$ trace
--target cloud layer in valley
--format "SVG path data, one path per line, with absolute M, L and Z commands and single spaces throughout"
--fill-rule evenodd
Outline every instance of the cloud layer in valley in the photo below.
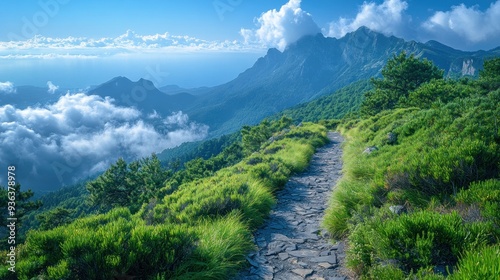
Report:
M 190 122 L 187 115 L 179 112 L 163 117 L 164 128 L 160 129 L 142 119 L 142 113 L 135 109 L 116 106 L 113 99 L 80 93 L 63 95 L 56 103 L 43 107 L 29 107 L 25 109 L 18 109 L 10 105 L 0 106 L 0 156 L 3 164 L 13 164 L 17 166 L 17 179 L 25 187 L 35 187 L 39 190 L 53 190 L 105 169 L 120 157 L 130 160 L 148 156 L 152 153 L 176 146 L 184 142 L 200 140 L 207 136 L 208 126 Z M 0 168 L 6 169 L 6 165 Z
M 50 81 L 48 81 L 47 84 L 48 90 L 47 92 L 51 94 L 54 94 L 59 88 L 60 87 L 55 85 Z
M 276 47 L 281 50 L 284 50 L 287 45 L 296 41 L 306 35 L 314 35 L 321 32 L 320 28 L 318 26 L 314 21 L 311 15 L 300 8 L 301 0 L 289 0 L 289 2 L 282 6 L 279 11 L 275 9 L 267 11 L 258 18 L 256 20 L 258 28 L 256 29 L 241 29 L 240 33 L 247 44 L 259 44 L 269 47 Z
M 8 94 L 15 93 L 16 91 L 16 89 L 13 83 L 8 81 L 6 82 L 0 82 L 0 93 Z

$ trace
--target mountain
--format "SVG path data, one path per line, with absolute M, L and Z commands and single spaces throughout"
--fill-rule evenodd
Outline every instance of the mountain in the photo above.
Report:
M 160 87 L 159 90 L 169 95 L 173 95 L 181 93 L 188 93 L 192 95 L 200 95 L 210 91 L 211 88 L 209 87 L 188 88 L 183 88 L 176 85 L 165 85 L 167 86 Z
M 330 93 L 356 81 L 365 80 L 378 75 L 388 59 L 403 51 L 433 61 L 439 68 L 444 69 L 447 77 L 477 76 L 485 58 L 500 56 L 500 47 L 489 51 L 466 52 L 454 49 L 435 41 L 420 43 L 378 33 L 362 26 L 356 31 L 348 34 L 342 38 L 326 38 L 321 34 L 304 37 L 289 46 L 282 52 L 273 48 L 268 50 L 266 55 L 258 59 L 252 67 L 243 72 L 235 79 L 219 86 L 187 90 L 174 86 L 163 87 L 163 92 L 156 88 L 152 82 L 143 79 L 133 82 L 123 77 L 118 77 L 93 89 L 89 93 L 112 97 L 121 105 L 127 106 L 131 104 L 145 111 L 155 110 L 164 115 L 181 110 L 189 115 L 192 120 L 209 125 L 211 137 L 233 132 L 243 125 L 256 124 L 264 118 L 291 107 Z
M 8 93 L 0 92 L 0 106 L 6 105 L 8 104 L 16 107 L 17 108 L 25 108 L 31 106 L 43 105 L 56 102 L 65 90 L 66 89 L 61 89 L 57 90 L 53 93 L 48 93 L 47 87 L 25 86 L 15 86 L 15 93 Z
M 185 110 L 193 120 L 211 125 L 211 135 L 219 135 L 231 132 L 246 124 L 255 124 L 264 118 L 282 110 L 332 92 L 355 81 L 368 79 L 379 74 L 388 59 L 394 54 L 404 51 L 432 60 L 438 67 L 445 70 L 445 75 L 450 77 L 477 76 L 485 58 L 500 56 L 500 47 L 489 51 L 466 52 L 453 49 L 434 41 L 421 43 L 384 35 L 363 27 L 356 31 L 348 34 L 342 38 L 325 38 L 322 34 L 304 37 L 281 52 L 276 49 L 270 49 L 264 57 L 258 59 L 254 65 L 242 73 L 235 79 L 225 84 L 213 88 L 208 92 L 195 99 L 193 105 Z
M 123 77 L 116 77 L 88 91 L 88 93 L 98 95 L 103 97 L 108 96 L 114 99 L 116 104 L 122 106 L 130 106 L 138 108 L 144 112 L 149 113 L 156 111 L 164 113 L 168 113 L 175 111 L 182 110 L 193 103 L 195 96 L 188 93 L 183 92 L 171 95 L 165 93 L 156 88 L 154 84 L 150 81 L 145 79 L 140 79 L 136 82 L 133 82 L 127 78 Z

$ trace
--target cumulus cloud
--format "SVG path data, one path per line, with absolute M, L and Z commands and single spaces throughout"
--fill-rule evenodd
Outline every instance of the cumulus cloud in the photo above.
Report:
M 16 164 L 18 181 L 26 188 L 30 187 L 39 190 L 53 190 L 105 169 L 120 157 L 131 160 L 147 156 L 154 152 L 160 152 L 167 148 L 172 148 L 184 142 L 200 140 L 207 136 L 208 126 L 189 121 L 189 117 L 181 112 L 165 117 L 159 116 L 169 123 L 168 129 L 161 130 L 142 118 L 142 113 L 135 109 L 116 106 L 113 99 L 79 93 L 64 95 L 55 103 L 42 107 L 29 107 L 25 109 L 19 109 L 9 105 L 0 107 L 0 156 L 2 160 L 0 168 L 6 169 L 6 164 Z
M 276 47 L 281 50 L 284 50 L 287 45 L 296 41 L 306 35 L 313 35 L 321 32 L 320 29 L 314 21 L 312 15 L 302 10 L 300 5 L 302 0 L 289 0 L 289 2 L 282 6 L 278 12 L 275 8 L 266 12 L 256 19 L 257 23 L 258 29 L 241 29 L 240 33 L 247 44 L 260 44 L 269 47 Z
M 13 83 L 8 81 L 6 82 L 0 82 L 0 92 L 6 93 L 8 94 L 15 93 L 16 91 L 16 89 Z
M 438 11 L 421 25 L 429 33 L 428 37 L 457 48 L 463 48 L 469 46 L 477 45 L 490 48 L 500 45 L 500 0 L 492 4 L 484 11 L 479 10 L 478 6 L 467 7 L 463 4 L 457 6 L 453 6 L 450 11 Z
M 327 36 L 339 38 L 344 36 L 347 33 L 354 31 L 363 26 L 365 26 L 373 30 L 389 35 L 403 36 L 405 26 L 406 26 L 404 11 L 409 7 L 406 1 L 396 0 L 385 0 L 382 4 L 378 5 L 374 2 L 364 2 L 355 18 L 352 19 L 342 18 L 329 24 L 329 28 L 326 33 Z
M 56 90 L 57 91 L 59 88 L 60 87 L 55 85 L 50 81 L 47 82 L 48 90 L 47 92 L 51 94 L 54 94 Z

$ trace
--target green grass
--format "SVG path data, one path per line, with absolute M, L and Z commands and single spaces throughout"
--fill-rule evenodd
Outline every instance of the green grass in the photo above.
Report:
M 370 118 L 359 120 L 347 120 L 337 126 L 347 140 L 344 146 L 343 176 L 334 190 L 323 223 L 334 238 L 347 237 L 349 244 L 347 255 L 350 268 L 365 279 L 443 279 L 447 277 L 433 271 L 438 265 L 457 266 L 465 255 L 486 245 L 498 243 L 500 234 L 500 197 L 499 173 L 500 151 L 498 121 L 500 108 L 491 105 L 500 103 L 499 91 L 485 95 L 477 95 L 455 100 L 447 104 L 435 104 L 426 109 L 402 108 L 383 112 Z M 403 205 L 408 213 L 397 217 L 388 210 L 390 205 Z M 370 153 L 362 152 L 372 145 L 378 148 Z M 396 135 L 397 141 L 389 141 L 389 134 Z
M 192 180 L 180 185 L 171 194 L 148 201 L 137 213 L 132 214 L 128 208 L 116 208 L 105 214 L 93 215 L 75 220 L 71 224 L 44 231 L 32 231 L 28 233 L 26 243 L 18 246 L 19 261 L 17 265 L 19 279 L 30 279 L 37 277 L 48 279 L 73 279 L 77 276 L 87 279 L 110 279 L 114 277 L 143 276 L 148 279 L 228 279 L 246 263 L 245 256 L 253 247 L 251 232 L 263 222 L 275 202 L 274 192 L 282 188 L 291 175 L 306 168 L 316 148 L 326 143 L 326 129 L 321 125 L 305 123 L 301 126 L 277 132 L 275 141 L 265 141 L 258 150 L 237 164 L 216 171 L 210 176 Z M 2 265 L 0 277 L 7 277 L 7 272 Z
M 459 262 L 457 271 L 449 278 L 452 280 L 486 279 L 498 279 L 500 272 L 500 248 L 499 244 L 494 246 L 486 246 L 478 250 L 471 251 L 466 253 L 464 257 Z

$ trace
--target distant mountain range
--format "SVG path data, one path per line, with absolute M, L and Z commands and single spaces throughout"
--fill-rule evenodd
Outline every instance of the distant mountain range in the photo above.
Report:
M 145 110 L 155 110 L 166 115 L 172 111 L 181 110 L 186 113 L 195 121 L 209 125 L 211 137 L 235 131 L 243 125 L 256 123 L 264 118 L 282 110 L 332 92 L 355 81 L 368 79 L 379 74 L 388 59 L 393 55 L 403 51 L 431 60 L 440 68 L 445 69 L 445 75 L 449 77 L 476 76 L 486 58 L 500 56 L 500 47 L 489 51 L 466 52 L 454 49 L 434 41 L 419 43 L 381 34 L 363 27 L 340 39 L 326 38 L 322 34 L 304 37 L 281 52 L 276 49 L 269 49 L 265 56 L 257 60 L 253 66 L 228 83 L 210 88 L 202 88 L 191 92 L 170 86 L 164 89 L 171 95 L 162 94 L 149 82 L 142 80 L 134 83 L 121 78 L 116 78 L 94 89 L 91 93 L 102 95 L 109 95 L 121 101 L 124 95 L 134 93 L 141 94 L 141 86 L 147 91 L 147 98 L 136 105 Z
M 123 106 L 133 106 L 147 113 L 155 111 L 165 116 L 177 111 L 183 111 L 193 120 L 210 126 L 210 136 L 216 136 L 232 132 L 244 125 L 254 124 L 266 117 L 295 105 L 306 102 L 329 93 L 358 80 L 365 80 L 378 75 L 388 59 L 394 54 L 404 51 L 432 60 L 438 67 L 445 70 L 445 75 L 449 77 L 476 76 L 486 58 L 500 56 L 500 47 L 489 51 L 466 52 L 454 49 L 435 41 L 421 43 L 384 35 L 363 27 L 339 39 L 325 38 L 322 34 L 304 37 L 281 52 L 273 48 L 268 50 L 267 54 L 257 60 L 253 66 L 242 73 L 235 79 L 219 86 L 185 89 L 172 85 L 157 89 L 152 82 L 144 79 L 134 82 L 124 77 L 117 77 L 89 90 L 90 94 L 113 97 L 116 103 Z M 17 94 L 0 96 L 0 102 L 8 104 L 41 104 L 57 99 L 57 94 L 51 95 L 47 94 L 47 89 L 30 87 L 17 87 Z

